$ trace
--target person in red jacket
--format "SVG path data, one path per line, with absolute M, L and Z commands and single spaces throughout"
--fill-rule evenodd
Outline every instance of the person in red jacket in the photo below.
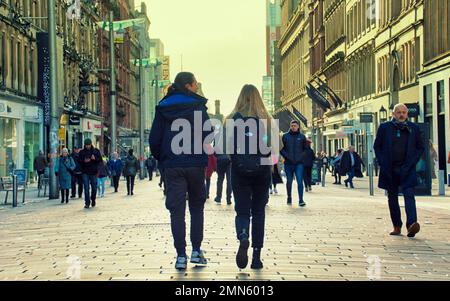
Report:
M 217 171 L 217 159 L 214 153 L 208 155 L 208 165 L 206 169 L 205 170 L 206 193 L 207 197 L 205 198 L 208 199 L 210 198 L 209 194 L 210 190 L 210 186 L 212 174 L 216 171 Z M 212 146 L 209 145 L 209 151 L 213 152 L 212 151 Z

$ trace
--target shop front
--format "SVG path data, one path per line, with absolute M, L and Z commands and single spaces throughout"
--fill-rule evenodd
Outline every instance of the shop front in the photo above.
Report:
M 93 119 L 85 118 L 81 118 L 82 129 L 83 135 L 82 139 L 82 143 L 84 143 L 84 140 L 88 138 L 92 140 L 93 146 L 99 149 L 101 149 L 102 135 L 103 126 L 101 121 Z
M 32 175 L 34 168 L 34 159 L 43 148 L 43 117 L 42 109 L 38 106 L 27 104 L 18 103 L 10 101 L 0 100 L 0 176 L 8 176 L 14 169 L 23 168 L 28 170 L 29 179 L 33 179 Z

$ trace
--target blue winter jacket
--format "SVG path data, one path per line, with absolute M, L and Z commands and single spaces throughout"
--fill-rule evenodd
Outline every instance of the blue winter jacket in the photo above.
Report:
M 304 152 L 306 148 L 306 137 L 302 133 L 298 132 L 295 133 L 291 131 L 289 131 L 282 136 L 283 147 L 280 153 L 285 159 L 285 164 L 302 164 L 304 159 Z
M 208 157 L 203 148 L 203 142 L 207 136 L 214 132 L 209 128 L 204 131 L 203 127 L 206 122 L 210 123 L 206 105 L 207 99 L 194 93 L 188 94 L 181 92 L 173 92 L 162 100 L 156 108 L 155 118 L 153 122 L 149 138 L 149 143 L 152 154 L 158 161 L 158 168 L 197 167 L 206 167 L 208 164 Z M 194 114 L 200 117 L 196 124 L 197 128 L 194 128 Z M 181 126 L 175 127 L 172 131 L 172 125 L 176 119 Z M 185 136 L 185 133 L 192 141 L 186 141 L 180 137 Z M 172 141 L 173 143 L 179 149 L 172 149 Z

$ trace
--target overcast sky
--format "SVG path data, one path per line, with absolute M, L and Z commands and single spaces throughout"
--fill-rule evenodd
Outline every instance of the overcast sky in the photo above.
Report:
M 265 0 L 143 0 L 147 3 L 148 14 L 151 21 L 150 34 L 151 38 L 160 38 L 165 45 L 165 53 L 171 57 L 171 81 L 181 69 L 181 55 L 183 55 L 183 71 L 193 72 L 202 84 L 204 95 L 210 100 L 209 107 L 214 107 L 214 100 L 220 98 L 222 113 L 229 113 L 233 108 L 243 84 L 254 84 L 261 92 L 262 78 L 265 73 Z M 136 6 L 141 2 L 137 0 Z

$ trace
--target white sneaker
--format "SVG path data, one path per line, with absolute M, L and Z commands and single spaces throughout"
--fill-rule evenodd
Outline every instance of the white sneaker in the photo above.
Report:
M 274 192 L 277 196 L 278 192 L 277 189 L 274 189 Z

